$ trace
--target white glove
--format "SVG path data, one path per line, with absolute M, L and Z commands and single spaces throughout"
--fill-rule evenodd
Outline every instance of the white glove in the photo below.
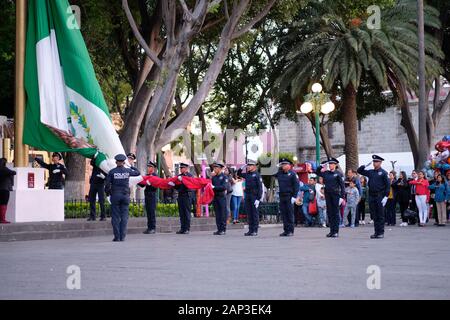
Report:
M 343 198 L 339 198 L 339 207 L 344 201 L 344 199 Z
M 214 187 L 216 186 L 212 185 L 212 189 L 216 188 Z
M 60 171 L 60 169 L 56 169 L 52 171 L 54 174 L 61 172 Z
M 98 178 L 105 179 L 106 178 L 105 175 L 104 175 L 101 173 L 96 175 Z
M 386 205 L 388 198 L 389 197 L 384 197 L 381 202 L 384 208 L 385 204 Z
M 178 176 L 178 180 L 181 181 L 182 181 L 182 176 Z
M 171 187 L 175 186 L 175 183 L 171 181 L 172 182 L 168 182 L 168 185 L 173 186 Z
M 254 204 L 256 208 L 258 208 L 260 201 L 259 200 L 255 200 Z
M 146 184 L 149 186 L 151 186 L 151 182 L 147 180 Z
M 291 200 L 291 204 L 297 203 L 296 202 L 296 198 L 292 197 Z
M 111 203 L 110 196 L 106 197 L 107 200 L 110 205 Z

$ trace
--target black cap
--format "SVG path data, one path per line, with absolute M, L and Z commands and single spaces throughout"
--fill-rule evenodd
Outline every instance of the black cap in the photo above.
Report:
M 129 158 L 133 158 L 131 159 L 136 160 L 136 155 L 135 154 L 130 152 L 130 153 L 127 154 L 128 159 Z
M 153 161 L 148 161 L 147 164 L 148 167 L 152 166 L 152 167 L 156 168 L 157 167 L 156 163 L 152 162 Z
M 123 154 L 119 154 L 117 155 L 116 155 L 114 159 L 117 161 L 124 162 L 122 161 L 126 161 L 127 158 L 128 157 Z
M 372 157 L 373 161 L 378 162 L 384 161 L 385 160 L 381 157 L 377 155 L 372 155 Z
M 328 162 L 328 160 L 325 160 L 320 163 L 322 165 L 326 165 Z
M 226 166 L 223 164 L 218 162 L 214 162 L 212 165 L 212 167 L 216 167 L 223 168 Z
M 330 164 L 339 164 L 339 161 L 335 158 L 331 157 L 330 159 L 329 157 L 327 163 Z
M 179 164 L 180 168 L 188 168 L 189 166 L 189 165 L 185 163 L 181 163 Z
M 288 164 L 293 165 L 293 162 L 286 158 L 281 158 L 279 161 L 279 165 L 281 165 Z
M 257 165 L 257 161 L 249 159 L 246 164 L 249 165 Z
M 59 159 L 60 161 L 62 158 L 62 154 L 58 152 L 54 152 L 52 155 L 52 157 L 53 157 L 57 156 Z

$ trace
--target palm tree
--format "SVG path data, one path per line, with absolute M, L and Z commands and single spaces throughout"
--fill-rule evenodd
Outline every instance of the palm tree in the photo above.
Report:
M 356 168 L 358 164 L 358 151 L 356 97 L 363 77 L 371 80 L 381 91 L 393 84 L 402 84 L 406 87 L 415 88 L 417 81 L 418 49 L 417 34 L 415 25 L 416 11 L 415 0 L 399 0 L 395 6 L 382 12 L 382 26 L 380 30 L 368 29 L 365 23 L 357 24 L 345 23 L 340 15 L 320 2 L 312 2 L 309 7 L 303 10 L 296 25 L 288 31 L 282 45 L 290 48 L 286 58 L 286 66 L 283 74 L 278 80 L 280 94 L 289 91 L 292 99 L 303 96 L 312 82 L 323 81 L 326 90 L 341 96 L 340 107 L 344 127 L 346 163 L 346 168 Z M 427 67 L 427 79 L 431 79 L 440 73 L 440 65 L 438 59 L 443 56 L 438 43 L 432 36 L 425 35 L 425 44 Z M 433 27 L 439 27 L 439 12 L 429 7 L 425 7 L 426 23 Z

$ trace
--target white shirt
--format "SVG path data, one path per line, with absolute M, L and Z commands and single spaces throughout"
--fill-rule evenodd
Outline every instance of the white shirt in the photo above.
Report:
M 241 197 L 244 195 L 243 186 L 244 179 L 233 184 L 232 189 L 232 195 L 235 196 Z

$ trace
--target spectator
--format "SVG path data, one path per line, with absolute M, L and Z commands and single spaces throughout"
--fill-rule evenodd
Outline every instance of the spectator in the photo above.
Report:
M 361 191 L 360 200 L 357 207 L 357 220 L 359 220 L 359 224 L 364 225 L 365 225 L 365 213 L 366 201 L 368 193 L 367 181 L 366 177 L 362 176 L 360 178 Z M 371 220 L 369 224 L 373 222 L 371 218 Z
M 447 209 L 447 223 L 450 218 L 450 171 L 449 169 L 446 173 L 447 181 L 447 200 L 448 204 Z
M 244 186 L 243 188 L 244 179 L 243 179 L 239 177 L 235 174 L 232 179 L 233 183 L 232 188 L 232 194 L 231 201 L 233 213 L 233 224 L 234 224 L 238 223 L 239 219 L 239 212 L 240 204 L 242 200 L 244 193 Z
M 345 188 L 346 196 L 346 203 L 344 211 L 343 221 L 342 225 L 346 221 L 346 217 L 350 216 L 350 222 L 348 226 L 352 228 L 356 227 L 355 226 L 356 211 L 357 207 L 357 206 L 360 200 L 360 195 L 358 190 L 356 187 L 356 180 L 354 177 L 353 179 L 349 181 L 349 185 Z
M 355 186 L 358 190 L 360 197 L 362 193 L 362 191 L 360 181 L 358 177 L 358 175 L 356 171 L 352 169 L 348 169 L 346 175 L 346 187 L 349 186 L 349 181 L 354 180 L 355 182 Z M 355 216 L 355 226 L 359 226 L 359 218 L 357 218 L 357 220 Z M 348 222 L 349 226 L 351 223 L 351 222 L 349 219 Z M 350 219 L 350 216 L 347 218 Z
M 438 226 L 440 224 L 435 201 L 435 189 L 429 189 L 430 191 L 430 199 L 429 204 L 432 208 L 432 216 L 435 221 L 434 225 Z M 439 171 L 434 171 L 434 175 L 432 180 L 429 181 L 430 186 L 431 185 L 435 184 L 437 180 L 437 176 L 439 175 Z
M 310 178 L 307 184 L 300 187 L 298 196 L 296 197 L 301 197 L 300 192 L 303 192 L 303 197 L 302 212 L 305 219 L 305 226 L 310 227 L 311 227 L 313 223 L 311 215 L 309 213 L 309 204 L 314 198 L 315 182 L 316 182 L 315 178 Z
M 396 222 L 396 200 L 395 183 L 397 179 L 395 171 L 391 171 L 389 174 L 390 190 L 387 202 L 385 208 L 385 220 L 387 225 L 390 226 L 395 226 Z
M 436 180 L 431 186 L 430 184 L 429 189 L 435 191 L 435 195 L 434 199 L 437 212 L 438 222 L 439 220 L 438 226 L 445 226 L 447 218 L 446 215 L 446 201 L 449 190 L 447 188 L 447 184 L 444 180 L 441 174 L 436 175 Z
M 10 192 L 12 189 L 14 182 L 13 176 L 16 175 L 16 172 L 6 167 L 7 159 L 5 158 L 0 158 L 0 224 L 9 224 L 10 222 L 6 220 L 6 216 L 8 201 L 9 203 Z
M 410 192 L 409 209 L 413 211 L 418 212 L 418 210 L 415 199 L 416 191 L 416 186 L 412 184 L 409 183 L 409 182 L 413 180 L 417 180 L 418 178 L 417 172 L 414 169 L 411 173 L 411 177 L 409 181 L 408 179 L 409 186 L 410 184 Z
M 226 201 L 227 209 L 226 207 L 227 217 L 230 217 L 231 220 L 231 201 L 233 189 L 232 186 L 232 176 L 229 167 L 225 167 L 224 170 L 224 174 L 228 179 L 228 181 L 226 193 Z
M 408 220 L 404 215 L 405 212 L 409 205 L 410 195 L 411 192 L 410 189 L 407 178 L 405 170 L 400 172 L 400 177 L 394 182 L 393 186 L 395 190 L 396 196 L 396 201 L 399 203 L 402 222 L 399 226 L 403 227 L 408 225 Z
M 419 211 L 419 227 L 424 227 L 427 221 L 428 211 L 428 204 L 427 206 L 429 195 L 429 189 L 428 191 L 429 182 L 425 178 L 425 172 L 419 171 L 417 180 L 412 180 L 408 182 L 415 187 L 415 194 L 416 194 L 415 198 L 417 207 Z
M 315 190 L 316 198 L 317 205 L 319 218 L 319 222 L 322 227 L 326 227 L 326 216 L 327 218 L 326 211 L 326 203 L 324 190 L 324 186 L 323 177 L 318 177 L 318 181 L 315 186 Z
M 317 191 L 316 192 L 317 205 L 320 222 L 319 222 L 322 227 L 326 227 L 326 216 L 327 218 L 326 209 L 326 204 L 324 186 L 320 184 L 317 185 L 321 186 L 319 190 Z

